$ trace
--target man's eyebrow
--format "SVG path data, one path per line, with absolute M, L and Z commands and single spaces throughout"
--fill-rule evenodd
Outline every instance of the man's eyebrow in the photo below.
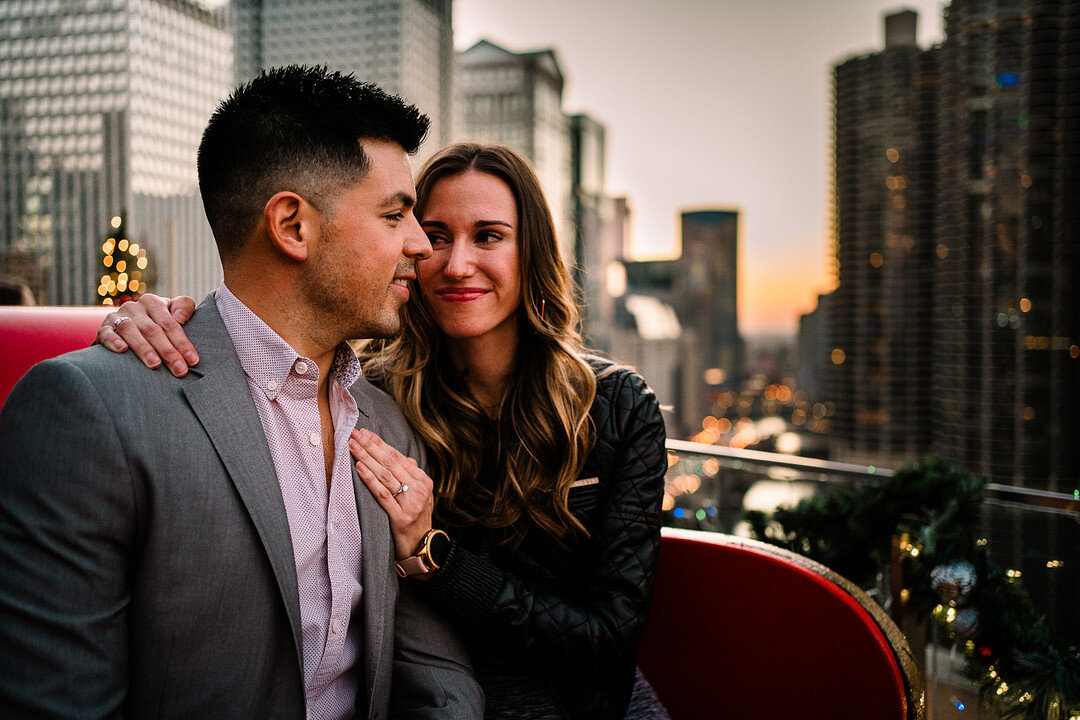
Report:
M 415 205 L 416 199 L 414 195 L 405 191 L 400 191 L 387 197 L 380 203 L 379 207 L 385 209 L 399 206 L 404 206 L 406 209 L 411 208 Z

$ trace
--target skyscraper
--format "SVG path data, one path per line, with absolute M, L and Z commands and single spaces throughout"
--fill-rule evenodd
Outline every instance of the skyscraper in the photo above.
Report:
M 605 332 L 610 327 L 613 314 L 613 298 L 606 288 L 607 274 L 611 266 L 621 254 L 621 248 L 616 247 L 617 233 L 615 229 L 614 207 L 606 193 L 606 130 L 603 124 L 584 113 L 568 117 L 571 158 L 571 198 L 572 226 L 574 234 L 574 278 L 581 292 L 585 333 L 591 346 L 603 351 L 607 350 Z
M 739 214 L 735 210 L 705 209 L 682 212 L 681 217 L 681 254 L 676 262 L 678 268 L 674 282 L 674 293 L 677 313 L 681 323 L 695 332 L 705 369 L 720 369 L 726 382 L 737 385 L 743 373 L 743 345 L 738 326 L 737 297 Z
M 954 0 L 946 10 L 946 39 L 939 48 L 914 49 L 914 18 L 889 17 L 885 51 L 849 60 L 836 67 L 836 234 L 839 284 L 832 302 L 832 369 L 827 383 L 829 397 L 835 404 L 834 449 L 841 458 L 894 465 L 928 452 L 954 459 L 997 482 L 1071 493 L 1080 477 L 1080 413 L 1076 399 L 1080 394 L 1080 249 L 1077 211 L 1080 183 L 1077 168 L 1080 126 L 1080 12 L 1077 3 L 1037 0 L 1003 3 L 990 0 Z
M 797 340 L 797 382 L 800 390 L 804 391 L 811 400 L 818 401 L 827 397 L 825 389 L 825 379 L 829 371 L 831 349 L 833 311 L 832 304 L 835 300 L 835 293 L 818 294 L 817 304 L 814 310 L 800 316 Z
M 933 213 L 935 199 L 937 52 L 920 50 L 916 42 L 916 12 L 904 11 L 886 17 L 885 50 L 847 60 L 835 67 L 835 244 L 838 284 L 830 303 L 834 310 L 829 332 L 831 366 L 826 375 L 827 398 L 835 403 L 832 452 L 837 458 L 896 466 L 927 451 L 930 443 L 932 333 L 931 312 L 933 305 L 931 263 L 934 241 Z
M 936 249 L 935 370 L 932 389 L 936 402 L 935 452 L 958 459 L 994 480 L 1071 493 L 1080 474 L 1078 398 L 1080 394 L 1080 244 L 1076 210 L 1080 193 L 1077 171 L 1080 48 L 1077 3 L 1040 0 L 1006 3 L 983 0 L 954 0 L 946 11 L 946 38 L 942 48 L 938 238 Z
M 0 3 L 0 272 L 17 272 L 31 285 L 39 301 L 60 304 L 100 303 L 109 293 L 102 293 L 102 244 L 123 218 L 128 239 L 144 250 L 158 282 L 151 288 L 163 293 L 202 295 L 220 280 L 220 268 L 197 188 L 195 153 L 208 117 L 227 91 L 232 78 L 232 40 L 224 15 L 189 0 L 128 0 L 122 3 L 87 0 L 61 3 L 42 0 Z M 125 281 L 141 282 L 134 263 Z
M 508 50 L 483 39 L 458 55 L 457 66 L 458 117 L 454 139 L 507 145 L 530 160 L 543 186 L 554 217 L 564 258 L 568 263 L 574 260 L 575 231 L 572 222 L 570 148 L 567 121 L 562 109 L 564 77 L 554 52 L 549 49 L 519 53 Z
M 290 64 L 327 65 L 332 69 L 354 73 L 359 79 L 370 81 L 418 106 L 432 119 L 429 135 L 417 157 L 422 160 L 450 141 L 453 68 L 452 0 L 304 0 L 232 0 L 236 38 L 236 82 L 246 81 L 265 68 Z

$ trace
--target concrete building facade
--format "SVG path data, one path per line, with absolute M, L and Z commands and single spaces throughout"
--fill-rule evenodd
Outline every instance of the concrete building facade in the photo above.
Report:
M 562 108 L 564 77 L 554 51 L 550 49 L 527 52 L 512 52 L 486 39 L 457 54 L 456 72 L 457 110 L 455 125 L 455 140 L 507 145 L 529 159 L 542 184 L 554 218 L 564 258 L 571 267 L 575 261 L 576 230 L 574 226 L 571 193 L 571 164 L 568 122 Z
M 232 81 L 232 38 L 225 15 L 188 0 L 83 0 L 67 3 L 27 0 L 0 3 L 0 273 L 15 275 L 30 285 L 38 302 L 57 304 L 100 303 L 111 295 L 103 282 L 102 247 L 122 216 L 128 239 L 143 248 L 156 281 L 150 289 L 163 293 L 202 295 L 220 281 L 220 266 L 197 189 L 196 150 L 207 120 Z
M 574 234 L 573 255 L 573 276 L 580 293 L 583 316 L 583 331 L 589 345 L 603 352 L 607 351 L 607 333 L 613 314 L 613 298 L 607 284 L 607 274 L 622 252 L 616 245 L 620 235 L 614 231 L 614 225 L 621 220 L 615 216 L 616 207 L 606 193 L 606 127 L 585 113 L 568 117 L 571 158 L 571 226 Z
M 333 69 L 354 73 L 360 79 L 374 83 L 416 105 L 431 118 L 430 132 L 417 157 L 418 164 L 450 141 L 452 128 L 453 62 L 452 0 L 353 0 L 307 0 L 298 3 L 285 0 L 232 0 L 236 43 L 236 83 L 246 81 L 265 68 L 291 64 L 326 65 Z

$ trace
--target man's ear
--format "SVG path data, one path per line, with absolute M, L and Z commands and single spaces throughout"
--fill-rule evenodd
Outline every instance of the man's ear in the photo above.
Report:
M 307 259 L 313 242 L 321 231 L 321 215 L 311 204 L 302 197 L 290 191 L 281 191 L 269 199 L 264 208 L 264 220 L 270 241 L 276 249 L 294 261 L 303 261 Z

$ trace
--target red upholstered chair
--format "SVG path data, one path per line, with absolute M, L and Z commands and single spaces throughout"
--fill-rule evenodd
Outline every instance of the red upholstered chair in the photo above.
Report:
M 88 346 L 94 341 L 97 329 L 103 318 L 112 308 L 99 306 L 89 307 L 46 307 L 0 306 L 0 406 L 4 402 L 11 389 L 27 370 L 39 361 Z
M 664 528 L 653 606 L 639 654 L 639 664 L 676 720 L 696 720 L 701 718 L 831 720 L 921 720 L 924 716 L 923 688 L 909 648 L 901 632 L 875 602 L 853 584 L 818 563 L 773 546 L 728 535 Z
M 875 603 L 851 583 L 815 562 L 768 545 L 726 535 L 665 528 L 652 610 L 639 655 L 639 663 L 676 720 L 697 720 L 701 718 L 831 720 L 921 720 L 923 715 L 922 685 L 903 635 Z M 0 307 L 0 404 L 28 368 L 41 360 L 90 345 L 108 307 Z

